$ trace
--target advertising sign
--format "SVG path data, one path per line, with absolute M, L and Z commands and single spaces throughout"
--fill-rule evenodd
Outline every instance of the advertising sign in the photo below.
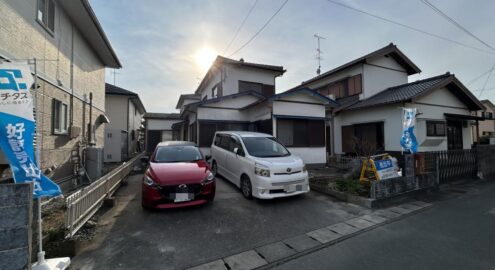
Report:
M 46 176 L 42 174 L 35 161 L 34 154 L 35 150 L 33 144 L 35 133 L 35 122 L 33 114 L 33 100 L 30 91 L 33 82 L 33 78 L 28 64 L 1 63 L 0 66 L 0 147 L 7 159 L 9 163 L 16 183 L 33 182 L 35 198 L 46 196 L 56 196 L 61 194 L 60 188 Z
M 403 118 L 402 122 L 403 122 L 402 136 L 400 140 L 400 145 L 401 143 L 402 148 L 408 151 L 413 154 L 417 152 L 418 148 L 416 138 L 414 134 L 414 129 L 416 122 L 416 118 L 417 108 L 403 108 Z

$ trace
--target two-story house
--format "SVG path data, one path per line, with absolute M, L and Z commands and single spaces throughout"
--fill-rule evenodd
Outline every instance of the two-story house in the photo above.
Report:
M 340 106 L 327 112 L 327 117 L 331 119 L 326 131 L 332 133 L 333 137 L 327 149 L 330 154 L 354 154 L 365 147 L 372 148 L 376 151 L 401 152 L 400 139 L 402 132 L 402 108 L 418 108 L 415 134 L 418 141 L 419 151 L 429 151 L 455 149 L 469 149 L 471 145 L 471 126 L 483 118 L 470 115 L 472 112 L 484 109 L 483 105 L 454 75 L 449 73 L 408 83 L 408 77 L 422 71 L 392 43 L 387 46 L 342 65 L 302 83 L 297 88 L 308 87 L 323 95 L 336 99 Z
M 484 121 L 480 122 L 478 126 L 473 126 L 473 142 L 478 143 L 477 133 L 481 137 L 479 141 L 482 143 L 489 143 L 490 138 L 495 136 L 495 106 L 490 100 L 486 99 L 487 100 L 481 100 L 481 103 L 487 108 L 483 111 L 478 111 L 476 115 L 485 119 Z
M 37 75 L 37 84 L 34 88 L 33 93 L 37 106 L 35 110 L 39 136 L 36 141 L 39 150 L 42 170 L 58 183 L 71 183 L 84 163 L 82 158 L 84 149 L 90 144 L 103 149 L 104 142 L 105 102 L 105 67 L 120 68 L 121 64 L 87 0 L 62 1 L 58 0 L 18 0 L 14 1 L 0 1 L 0 58 L 4 61 L 17 61 L 31 64 L 33 74 Z
M 177 105 L 182 121 L 173 125 L 173 133 L 177 135 L 177 139 L 193 141 L 197 143 L 204 153 L 208 154 L 215 131 L 240 130 L 255 131 L 272 134 L 280 140 L 292 152 L 300 156 L 309 165 L 320 165 L 326 163 L 325 143 L 326 139 L 325 124 L 326 120 L 325 111 L 327 106 L 333 107 L 337 105 L 333 100 L 310 89 L 302 87 L 290 90 L 279 94 L 275 94 L 275 82 L 277 77 L 283 75 L 285 71 L 282 66 L 276 66 L 246 62 L 242 59 L 236 60 L 218 56 L 199 85 L 194 94 L 181 95 Z
M 130 158 L 143 150 L 139 140 L 142 124 L 143 117 L 146 112 L 145 108 L 138 94 L 114 85 L 106 83 L 105 88 L 105 113 L 109 120 L 105 127 L 104 162 L 120 162 Z

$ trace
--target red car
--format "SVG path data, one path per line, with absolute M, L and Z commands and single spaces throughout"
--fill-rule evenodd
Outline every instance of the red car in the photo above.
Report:
M 213 201 L 216 187 L 215 180 L 208 163 L 199 149 L 193 142 L 171 141 L 159 143 L 156 148 L 150 159 L 144 158 L 141 160 L 147 163 L 149 160 L 149 166 L 144 175 L 142 186 L 142 206 L 145 208 L 153 208 L 162 209 L 198 205 Z

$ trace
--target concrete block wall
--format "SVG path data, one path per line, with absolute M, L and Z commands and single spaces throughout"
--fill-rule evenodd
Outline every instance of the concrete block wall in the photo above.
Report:
M 6 270 L 13 269 L 31 269 L 30 257 L 31 251 L 31 240 L 32 208 L 32 186 L 29 184 L 1 184 L 0 189 L 0 269 Z

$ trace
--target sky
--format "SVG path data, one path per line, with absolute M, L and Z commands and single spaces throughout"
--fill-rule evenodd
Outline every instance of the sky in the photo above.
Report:
M 419 0 L 398 1 L 388 0 L 335 0 L 350 6 L 480 49 L 476 50 L 410 30 L 342 7 L 325 0 L 289 0 L 285 6 L 256 38 L 231 58 L 251 62 L 283 66 L 288 71 L 276 80 L 276 92 L 282 92 L 316 75 L 316 34 L 325 37 L 321 42 L 322 58 L 322 72 L 326 71 L 385 46 L 392 42 L 422 70 L 421 74 L 409 76 L 410 82 L 448 72 L 453 73 L 479 98 L 495 100 L 495 70 L 490 78 L 487 73 L 495 64 L 495 52 L 477 40 L 462 31 L 429 8 Z M 148 112 L 176 112 L 175 106 L 180 95 L 193 93 L 206 72 L 209 64 L 217 54 L 229 56 L 254 35 L 286 0 L 180 0 L 89 0 L 106 34 L 123 65 L 122 69 L 115 71 L 115 85 L 138 93 Z M 491 47 L 495 47 L 495 0 L 429 0 L 437 7 Z M 239 26 L 256 1 L 254 8 L 230 48 L 224 52 Z M 106 82 L 114 83 L 114 70 L 110 69 L 106 71 Z M 480 91 L 486 83 L 485 91 Z

